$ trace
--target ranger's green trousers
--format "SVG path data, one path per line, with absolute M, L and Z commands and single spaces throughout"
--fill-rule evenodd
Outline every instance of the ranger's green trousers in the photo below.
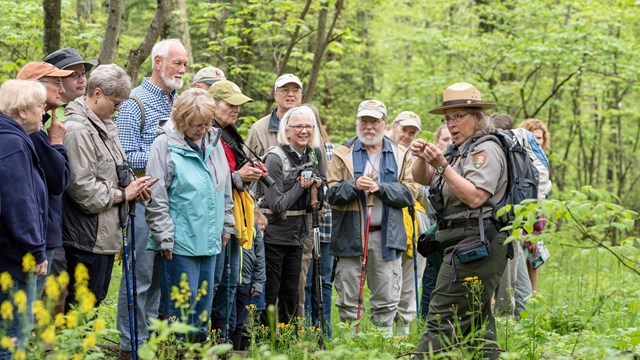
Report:
M 490 237 L 495 235 L 491 241 L 489 256 L 483 259 L 464 264 L 455 256 L 453 256 L 457 278 L 454 282 L 450 284 L 453 273 L 451 260 L 454 245 L 445 249 L 445 254 L 438 276 L 436 286 L 432 294 L 427 318 L 428 322 L 427 328 L 420 341 L 417 351 L 427 353 L 431 350 L 435 352 L 446 351 L 451 346 L 466 339 L 469 334 L 477 333 L 486 322 L 486 330 L 472 342 L 465 346 L 477 346 L 485 348 L 484 356 L 491 358 L 498 358 L 498 346 L 496 340 L 496 330 L 494 318 L 491 309 L 491 298 L 507 265 L 507 245 L 503 244 L 507 234 L 497 233 L 493 224 L 486 222 L 491 228 L 485 225 L 485 233 Z M 456 238 L 478 235 L 480 229 L 476 226 L 441 230 L 436 233 L 436 240 L 440 242 Z M 473 299 L 471 292 L 472 282 L 464 279 L 476 277 L 483 285 L 480 295 Z

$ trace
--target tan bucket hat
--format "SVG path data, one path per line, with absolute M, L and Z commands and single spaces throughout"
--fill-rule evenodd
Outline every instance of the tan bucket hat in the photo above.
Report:
M 470 84 L 465 82 L 460 82 L 449 86 L 443 93 L 443 101 L 442 106 L 428 112 L 432 114 L 444 114 L 445 110 L 464 107 L 465 108 L 471 107 L 476 108 L 487 109 L 494 108 L 496 105 L 492 103 L 482 102 L 481 93 L 477 88 Z

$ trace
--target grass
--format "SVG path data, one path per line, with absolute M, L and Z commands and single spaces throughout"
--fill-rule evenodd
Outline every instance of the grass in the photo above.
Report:
M 519 322 L 504 318 L 498 318 L 498 338 L 502 348 L 506 350 L 504 358 L 552 359 L 580 359 L 632 358 L 631 352 L 640 353 L 640 309 L 638 302 L 640 298 L 639 277 L 619 265 L 610 255 L 602 251 L 591 250 L 587 251 L 573 247 L 550 244 L 552 258 L 541 268 L 540 281 L 540 291 L 529 308 L 532 314 L 526 319 Z M 380 358 L 400 356 L 413 349 L 417 343 L 425 325 L 418 321 L 414 322 L 410 336 L 402 338 L 386 339 L 376 332 L 368 320 L 369 312 L 365 314 L 361 325 L 362 335 L 353 338 L 339 322 L 337 310 L 334 306 L 331 320 L 334 328 L 334 340 L 325 344 L 326 351 L 317 353 L 316 348 L 307 342 L 299 342 L 294 338 L 289 339 L 292 343 L 279 349 L 292 359 L 305 358 L 315 353 L 318 358 L 347 358 L 359 352 L 365 358 Z M 107 323 L 107 327 L 115 329 L 116 307 L 118 288 L 122 272 L 120 265 L 116 263 L 108 295 L 99 310 L 99 316 Z M 255 358 L 274 358 L 275 354 L 264 348 L 251 356 Z M 100 342 L 117 344 L 118 340 L 111 335 Z M 364 305 L 368 309 L 368 289 Z M 115 358 L 114 354 L 106 354 L 110 358 Z M 337 296 L 334 289 L 334 302 Z

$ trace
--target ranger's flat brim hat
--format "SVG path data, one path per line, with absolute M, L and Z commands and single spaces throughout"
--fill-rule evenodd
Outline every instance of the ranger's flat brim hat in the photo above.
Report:
M 470 84 L 465 82 L 460 82 L 449 86 L 443 93 L 443 101 L 442 106 L 429 111 L 432 114 L 444 114 L 445 110 L 456 108 L 475 108 L 488 109 L 495 108 L 496 104 L 492 103 L 482 102 L 481 93 L 477 88 Z

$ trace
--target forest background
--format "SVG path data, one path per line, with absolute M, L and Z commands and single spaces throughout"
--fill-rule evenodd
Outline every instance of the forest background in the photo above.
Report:
M 420 1 L 398 0 L 242 0 L 159 0 L 155 2 L 144 0 L 0 0 L 0 82 L 13 77 L 26 62 L 40 60 L 44 55 L 62 47 L 76 47 L 85 58 L 116 63 L 126 68 L 137 84 L 151 72 L 148 57 L 152 46 L 159 38 L 178 37 L 187 45 L 191 64 L 184 89 L 198 69 L 211 65 L 223 69 L 255 102 L 243 106 L 239 127 L 245 134 L 250 124 L 273 109 L 273 82 L 279 73 L 296 73 L 304 82 L 304 101 L 316 105 L 334 144 L 354 135 L 356 106 L 362 99 L 377 98 L 387 105 L 391 119 L 401 111 L 412 110 L 421 116 L 424 130 L 420 137 L 431 138 L 441 119 L 426 112 L 440 103 L 443 89 L 455 82 L 466 81 L 478 86 L 485 100 L 497 103 L 496 112 L 511 114 L 518 123 L 531 116 L 547 122 L 553 140 L 550 155 L 555 193 L 561 193 L 589 184 L 615 193 L 627 208 L 640 209 L 640 192 L 633 191 L 640 180 L 640 168 L 636 163 L 640 150 L 640 96 L 639 75 L 640 1 L 634 0 L 448 0 Z

